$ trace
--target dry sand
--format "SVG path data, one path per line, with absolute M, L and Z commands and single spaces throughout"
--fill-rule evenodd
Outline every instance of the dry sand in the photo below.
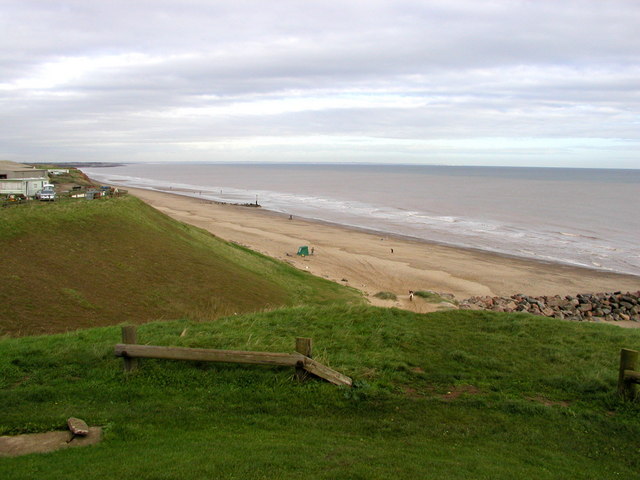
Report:
M 162 212 L 178 220 L 204 229 L 225 240 L 235 242 L 271 257 L 279 259 L 313 274 L 363 291 L 371 303 L 376 305 L 395 306 L 419 312 L 432 311 L 440 307 L 417 298 L 409 302 L 408 291 L 428 290 L 453 294 L 458 300 L 477 295 L 507 296 L 522 292 L 531 296 L 640 290 L 640 277 L 510 257 L 476 250 L 451 247 L 392 235 L 380 234 L 296 218 L 256 208 L 219 204 L 196 198 L 138 189 L 128 189 L 131 193 Z M 398 297 L 398 301 L 383 301 L 372 296 L 381 291 L 394 292 Z M 298 247 L 303 245 L 314 247 L 314 254 L 304 258 L 296 255 Z

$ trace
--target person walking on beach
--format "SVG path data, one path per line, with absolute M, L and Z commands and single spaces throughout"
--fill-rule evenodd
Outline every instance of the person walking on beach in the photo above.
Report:
M 412 290 L 409 290 L 409 300 L 412 301 L 413 301 L 414 293 Z

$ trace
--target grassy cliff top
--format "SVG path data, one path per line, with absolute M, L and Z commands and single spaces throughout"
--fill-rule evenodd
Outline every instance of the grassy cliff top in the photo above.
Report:
M 440 479 L 554 479 L 635 478 L 640 468 L 636 439 L 640 438 L 640 403 L 623 402 L 615 395 L 620 348 L 640 349 L 640 331 L 515 314 L 455 310 L 426 315 L 364 306 L 359 294 L 174 221 L 132 198 L 26 205 L 0 210 L 0 262 L 3 274 L 0 289 L 0 382 L 0 436 L 64 429 L 67 417 L 76 416 L 104 429 L 104 440 L 96 446 L 0 459 L 0 478 L 7 479 L 301 479 L 435 478 Z M 314 358 L 354 379 L 354 389 L 341 388 L 316 380 L 297 384 L 292 368 L 144 359 L 137 371 L 125 374 L 112 348 L 121 341 L 117 322 L 140 323 L 138 343 L 221 349 L 292 352 L 296 336 L 314 338 Z M 16 338 L 10 336 L 55 332 L 67 333 Z
M 354 389 L 339 388 L 321 381 L 295 382 L 292 368 L 144 359 L 138 371 L 124 375 L 121 359 L 114 357 L 113 346 L 120 341 L 119 327 L 105 327 L 57 335 L 0 340 L 0 435 L 63 429 L 67 418 L 73 415 L 105 428 L 105 440 L 96 446 L 0 460 L 1 479 L 101 479 L 114 478 L 169 479 L 374 478 L 501 479 L 526 478 L 553 479 L 635 478 L 639 469 L 640 405 L 620 402 L 615 394 L 619 348 L 640 348 L 640 333 L 605 325 L 571 323 L 525 315 L 457 311 L 420 315 L 398 310 L 359 306 L 298 307 L 227 317 L 214 322 L 155 322 L 139 327 L 139 343 L 264 351 L 292 351 L 296 335 L 314 338 L 315 358 L 354 378 Z
M 210 320 L 222 316 L 303 303 L 330 303 L 334 301 L 359 301 L 359 296 L 353 291 L 313 276 L 243 248 L 221 240 L 202 230 L 176 222 L 133 197 L 104 200 L 72 200 L 50 204 L 31 202 L 27 205 L 0 210 L 0 262 L 3 274 L 0 280 L 0 335 L 25 335 L 56 332 L 124 322 L 141 323 L 153 320 L 187 318 L 197 320 Z

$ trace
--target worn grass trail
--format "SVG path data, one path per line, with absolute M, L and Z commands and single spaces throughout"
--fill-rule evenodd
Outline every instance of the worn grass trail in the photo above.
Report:
M 316 381 L 300 384 L 293 380 L 293 369 L 145 359 L 137 372 L 125 376 L 120 359 L 113 357 L 113 345 L 121 340 L 119 328 L 109 327 L 43 337 L 0 340 L 0 435 L 58 429 L 72 415 L 105 427 L 105 440 L 98 446 L 0 460 L 0 478 L 105 478 L 128 477 L 161 479 L 186 478 L 381 478 L 496 479 L 529 478 L 550 479 L 633 478 L 640 468 L 636 445 L 640 434 L 640 405 L 620 402 L 615 395 L 619 348 L 640 348 L 640 333 L 604 325 L 568 323 L 550 319 L 482 312 L 450 312 L 425 315 L 362 306 L 315 306 L 234 316 L 207 323 L 182 321 L 149 323 L 139 328 L 139 343 L 263 351 L 292 351 L 296 335 L 314 338 L 315 358 L 355 378 L 356 389 L 347 389 Z

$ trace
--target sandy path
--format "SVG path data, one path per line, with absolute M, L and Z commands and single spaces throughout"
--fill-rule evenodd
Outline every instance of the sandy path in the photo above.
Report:
M 294 218 L 261 209 L 217 204 L 195 198 L 130 188 L 130 192 L 160 211 L 180 221 L 200 227 L 223 239 L 241 244 L 271 257 L 277 258 L 316 275 L 362 290 L 372 303 L 379 305 L 393 305 L 419 312 L 432 311 L 438 307 L 416 298 L 412 303 L 408 299 L 408 290 L 428 290 L 450 293 L 460 300 L 475 295 L 511 295 L 517 293 L 532 295 L 570 294 L 640 289 L 640 277 L 607 273 L 589 269 L 533 261 L 472 250 L 444 246 L 405 238 L 373 233 Z M 394 292 L 398 297 L 398 302 L 377 300 L 373 295 L 379 291 Z M 300 245 L 307 245 L 315 250 L 315 254 L 304 258 L 295 255 Z

